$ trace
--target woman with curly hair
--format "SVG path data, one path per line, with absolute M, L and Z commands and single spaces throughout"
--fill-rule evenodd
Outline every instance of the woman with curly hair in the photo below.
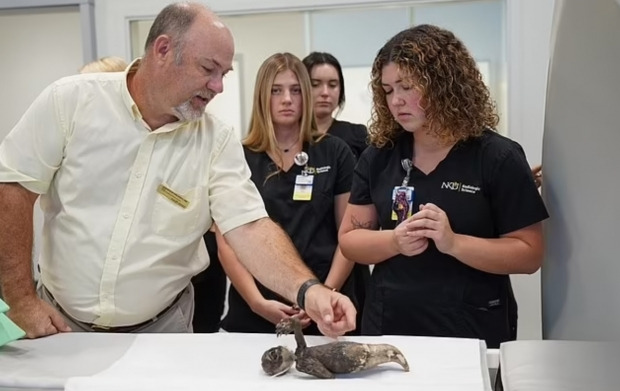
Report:
M 347 206 L 354 166 L 354 155 L 343 140 L 319 133 L 312 111 L 312 89 L 309 75 L 300 59 L 289 53 L 277 53 L 264 60 L 257 74 L 249 133 L 243 142 L 245 157 L 251 172 L 251 179 L 259 190 L 270 218 L 280 225 L 290 237 L 302 258 L 321 282 L 333 289 L 341 290 L 355 263 L 344 258 L 338 248 L 338 229 Z M 222 329 L 232 332 L 273 333 L 278 322 L 291 316 L 301 316 L 306 334 L 319 334 L 319 330 L 297 306 L 258 283 L 239 261 L 221 234 L 216 233 L 221 263 L 232 283 L 228 299 L 228 312 L 222 322 Z
M 345 256 L 358 262 L 374 265 L 361 327 L 362 335 L 390 334 L 478 338 L 486 340 L 488 347 L 497 348 L 501 342 L 516 339 L 517 309 L 509 278 L 512 273 L 534 273 L 541 265 L 543 250 L 542 221 L 549 216 L 537 190 L 522 147 L 492 130 L 499 121 L 494 105 L 474 60 L 461 41 L 450 32 L 432 25 L 420 25 L 400 32 L 386 43 L 376 56 L 372 70 L 373 112 L 369 129 L 371 145 L 362 155 L 355 170 L 350 199 L 340 230 L 340 246 Z

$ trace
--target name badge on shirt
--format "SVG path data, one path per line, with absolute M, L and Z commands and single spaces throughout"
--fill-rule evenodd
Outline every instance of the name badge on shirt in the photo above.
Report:
M 293 200 L 300 201 L 311 201 L 313 183 L 314 175 L 297 175 L 296 177 L 294 191 L 293 196 Z
M 185 209 L 188 207 L 190 202 L 186 199 L 166 186 L 162 184 L 160 184 L 157 189 L 157 192 L 165 197 L 182 208 Z
M 409 217 L 413 214 L 413 208 L 414 188 L 411 186 L 395 186 L 392 192 L 392 210 L 391 219 L 399 223 L 403 221 Z

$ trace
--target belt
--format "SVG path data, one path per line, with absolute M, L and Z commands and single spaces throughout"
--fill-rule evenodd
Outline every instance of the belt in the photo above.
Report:
M 75 322 L 95 332 L 124 333 L 130 333 L 156 322 L 160 318 L 179 301 L 186 289 L 183 289 L 166 308 L 161 311 L 154 317 L 143 322 L 137 324 L 125 326 L 105 326 L 79 321 L 70 315 L 61 307 L 48 289 L 43 284 L 43 288 L 47 295 L 51 298 L 54 305 L 63 315 Z

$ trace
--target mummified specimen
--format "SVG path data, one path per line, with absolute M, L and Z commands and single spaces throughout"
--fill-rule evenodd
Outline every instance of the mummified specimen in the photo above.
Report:
M 294 353 L 284 346 L 270 348 L 262 355 L 262 369 L 269 375 L 277 376 L 285 373 L 295 364 L 297 370 L 321 378 L 334 378 L 336 373 L 353 373 L 372 368 L 384 363 L 393 362 L 400 364 L 405 371 L 409 371 L 409 366 L 403 354 L 394 346 L 387 344 L 369 344 L 344 341 L 330 343 L 308 347 L 304 338 L 299 320 L 295 318 L 288 318 L 277 324 L 276 328 L 277 336 L 294 332 L 297 346 Z

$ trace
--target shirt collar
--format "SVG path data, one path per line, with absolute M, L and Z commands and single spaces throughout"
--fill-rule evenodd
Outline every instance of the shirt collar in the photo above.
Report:
M 127 82 L 129 74 L 134 74 L 137 70 L 141 61 L 141 58 L 137 58 L 128 66 L 124 72 L 125 76 L 123 80 L 121 94 L 122 92 L 122 97 L 125 104 L 133 119 L 135 120 L 142 119 L 142 115 L 137 105 L 131 95 L 128 86 Z

